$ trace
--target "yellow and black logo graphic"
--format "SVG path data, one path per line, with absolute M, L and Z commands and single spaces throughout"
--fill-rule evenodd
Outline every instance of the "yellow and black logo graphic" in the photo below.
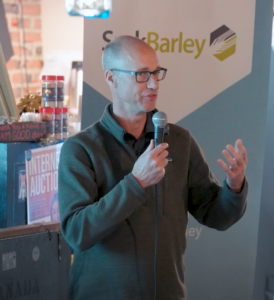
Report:
M 236 40 L 237 36 L 235 32 L 234 32 L 229 28 L 227 26 L 223 25 L 214 31 L 210 34 L 210 47 L 212 47 L 213 48 L 214 56 L 221 61 L 223 61 L 232 55 L 236 52 Z

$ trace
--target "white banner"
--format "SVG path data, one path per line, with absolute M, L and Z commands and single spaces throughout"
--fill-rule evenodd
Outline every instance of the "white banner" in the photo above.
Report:
M 101 59 L 102 50 L 106 44 L 117 36 L 126 34 L 136 36 L 144 40 L 154 48 L 158 55 L 161 66 L 168 69 L 166 79 L 160 83 L 160 89 L 157 108 L 167 113 L 169 121 L 175 123 L 198 108 L 217 95 L 250 73 L 252 66 L 252 60 L 255 8 L 255 0 L 233 0 L 229 1 L 223 0 L 197 0 L 187 1 L 175 0 L 171 2 L 154 0 L 142 0 L 136 1 L 114 0 L 113 5 L 113 10 L 109 19 L 86 19 L 84 26 L 84 81 L 111 101 L 110 91 L 105 82 L 101 66 Z

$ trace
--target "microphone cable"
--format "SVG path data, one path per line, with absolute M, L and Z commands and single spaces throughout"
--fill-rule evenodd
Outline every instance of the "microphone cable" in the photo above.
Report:
M 155 186 L 155 233 L 154 258 L 154 300 L 158 299 L 157 298 L 157 254 L 158 236 L 158 187 L 157 183 Z
M 154 146 L 156 147 L 163 142 L 164 135 L 166 130 L 167 120 L 167 115 L 163 112 L 158 111 L 152 116 L 152 121 L 154 125 Z M 155 239 L 154 260 L 154 300 L 158 299 L 157 298 L 157 256 L 158 234 L 158 199 L 158 184 L 156 184 L 155 187 Z

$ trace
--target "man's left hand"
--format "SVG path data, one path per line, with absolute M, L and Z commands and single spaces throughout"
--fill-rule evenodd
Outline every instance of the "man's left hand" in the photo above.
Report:
M 225 150 L 222 151 L 223 154 L 227 161 L 229 165 L 226 164 L 223 160 L 219 159 L 217 161 L 220 166 L 224 169 L 227 174 L 226 182 L 231 191 L 235 193 L 239 193 L 241 191 L 245 176 L 245 171 L 247 163 L 247 153 L 245 148 L 243 145 L 242 140 L 238 139 L 235 144 L 235 148 L 231 145 L 227 145 Z

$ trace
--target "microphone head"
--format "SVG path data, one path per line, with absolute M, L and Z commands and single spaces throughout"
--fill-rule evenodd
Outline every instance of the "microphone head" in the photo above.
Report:
M 155 127 L 165 128 L 164 127 L 166 126 L 167 122 L 167 115 L 163 112 L 157 112 L 153 115 L 152 120 L 152 121 Z

